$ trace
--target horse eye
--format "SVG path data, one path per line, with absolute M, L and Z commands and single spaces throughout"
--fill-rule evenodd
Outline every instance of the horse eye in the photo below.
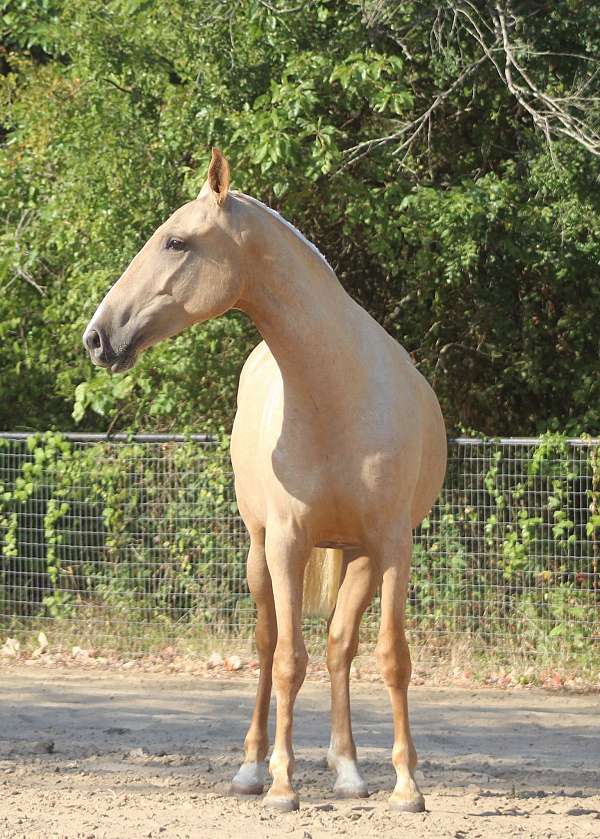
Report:
M 185 243 L 180 239 L 174 237 L 170 237 L 167 242 L 166 248 L 170 250 L 181 251 L 185 249 Z

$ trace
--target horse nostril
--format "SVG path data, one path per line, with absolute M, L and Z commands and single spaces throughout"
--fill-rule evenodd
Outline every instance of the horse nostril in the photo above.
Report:
M 84 336 L 84 343 L 93 360 L 97 362 L 102 363 L 104 359 L 106 346 L 106 341 L 101 330 L 97 328 L 93 327 L 88 330 Z
M 90 350 L 95 351 L 101 349 L 102 344 L 99 332 L 96 330 L 92 330 L 88 337 L 88 346 Z
M 115 362 L 117 356 L 112 348 L 110 335 L 101 325 L 95 326 L 95 325 L 88 328 L 84 334 L 83 341 L 85 347 L 89 353 L 91 360 L 95 365 L 103 367 L 108 367 Z

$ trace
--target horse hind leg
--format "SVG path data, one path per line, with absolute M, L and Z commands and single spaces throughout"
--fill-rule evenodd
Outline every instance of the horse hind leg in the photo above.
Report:
M 259 795 L 263 793 L 267 774 L 265 761 L 269 747 L 268 734 L 268 720 L 272 681 L 272 666 L 277 637 L 277 628 L 271 579 L 266 562 L 264 546 L 264 532 L 252 536 L 247 565 L 247 574 L 250 591 L 256 604 L 257 616 L 255 635 L 260 668 L 255 707 L 244 745 L 245 755 L 244 761 L 231 783 L 231 793 L 241 795 Z
M 425 803 L 414 776 L 417 763 L 417 755 L 410 733 L 407 692 L 411 674 L 411 660 L 405 633 L 405 608 L 412 547 L 412 536 L 409 523 L 400 533 L 385 541 L 379 550 L 378 559 L 382 570 L 381 623 L 376 650 L 377 662 L 390 696 L 394 727 L 394 741 L 392 760 L 397 776 L 395 788 L 389 800 L 390 808 L 397 812 L 422 812 L 425 808 Z
M 379 573 L 369 557 L 357 550 L 344 553 L 345 573 L 338 595 L 336 606 L 329 628 L 327 662 L 331 683 L 331 740 L 327 756 L 328 766 L 337 773 L 333 792 L 344 798 L 363 798 L 368 796 L 367 786 L 360 773 L 357 763 L 357 754 L 351 726 L 349 683 L 350 665 L 357 651 L 360 620 L 364 611 L 371 601 L 379 582 Z

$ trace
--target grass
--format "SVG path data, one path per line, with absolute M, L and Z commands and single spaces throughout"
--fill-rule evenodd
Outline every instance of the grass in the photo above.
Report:
M 17 639 L 20 646 L 17 661 L 32 660 L 65 663 L 82 658 L 109 663 L 137 662 L 142 668 L 145 662 L 164 663 L 170 667 L 176 659 L 184 669 L 206 663 L 212 653 L 217 652 L 225 659 L 232 655 L 240 656 L 246 672 L 252 661 L 256 665 L 252 622 L 236 633 L 216 632 L 205 626 L 163 621 L 133 623 L 121 612 L 114 612 L 105 607 L 87 608 L 84 616 L 74 619 L 34 618 L 5 625 L 0 630 L 0 646 L 9 638 Z M 491 640 L 474 634 L 454 634 L 413 630 L 409 639 L 413 666 L 413 684 L 451 684 L 508 687 L 523 686 L 600 688 L 600 658 L 598 646 L 593 644 L 575 649 L 569 647 L 562 638 L 547 639 L 547 643 L 540 646 L 526 645 L 520 637 L 502 637 Z M 361 645 L 353 666 L 353 678 L 378 679 L 373 651 L 376 634 L 376 624 L 371 618 L 363 628 Z M 305 639 L 312 663 L 312 674 L 326 671 L 324 659 L 326 622 L 313 619 L 305 622 Z

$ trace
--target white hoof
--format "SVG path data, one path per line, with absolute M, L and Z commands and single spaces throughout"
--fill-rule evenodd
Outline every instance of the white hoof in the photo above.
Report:
M 358 768 L 356 761 L 346 757 L 337 756 L 330 752 L 327 759 L 329 766 L 337 772 L 337 777 L 333 790 L 335 795 L 340 798 L 365 798 L 369 795 L 367 786 Z
M 231 783 L 230 791 L 234 794 L 239 795 L 262 795 L 267 774 L 266 763 L 248 762 L 242 765 L 233 779 Z

